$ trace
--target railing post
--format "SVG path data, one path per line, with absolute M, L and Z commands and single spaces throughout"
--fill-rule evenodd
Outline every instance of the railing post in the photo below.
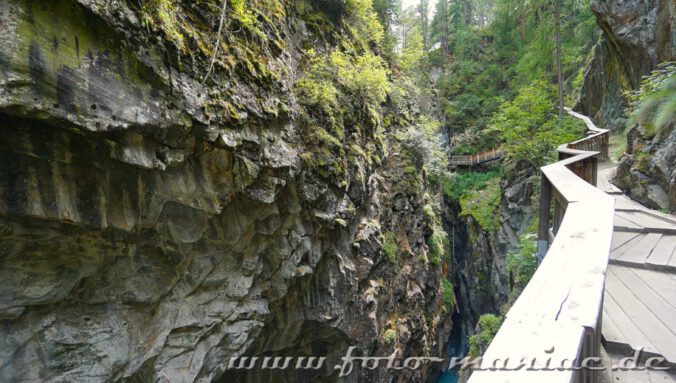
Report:
M 542 261 L 549 247 L 549 228 L 550 224 L 549 220 L 551 201 L 551 185 L 544 173 L 541 176 L 541 188 L 540 193 L 539 216 L 538 230 L 537 249 L 536 257 L 538 266 Z

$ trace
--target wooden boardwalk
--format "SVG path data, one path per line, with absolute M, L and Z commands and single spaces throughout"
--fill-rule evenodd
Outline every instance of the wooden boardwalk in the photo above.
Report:
M 472 373 L 469 383 L 629 383 L 676 382 L 676 219 L 672 216 L 649 210 L 625 196 L 608 181 L 615 165 L 611 163 L 598 164 L 608 155 L 609 131 L 597 128 L 590 118 L 566 109 L 569 114 L 584 121 L 589 131 L 586 138 L 558 147 L 559 161 L 542 167 L 537 245 L 539 265 L 531 280 L 506 314 L 502 325 L 484 354 L 480 368 Z M 591 357 L 601 358 L 606 366 L 632 355 L 635 350 L 645 350 L 641 362 L 652 356 L 664 357 L 671 371 L 643 370 L 624 371 L 610 368 L 604 372 L 593 369 L 550 369 L 572 361 L 581 361 Z M 524 357 L 533 362 L 528 369 L 519 368 Z
M 614 229 L 604 297 L 602 335 L 607 349 L 616 360 L 620 355 L 630 355 L 643 348 L 645 357 L 658 356 L 665 358 L 672 367 L 676 365 L 676 218 L 650 210 L 624 196 L 610 181 L 614 167 L 607 163 L 599 170 L 598 187 L 616 199 Z M 672 369 L 671 373 L 655 371 L 645 372 L 614 372 L 616 382 L 676 382 Z
M 449 164 L 451 166 L 472 166 L 487 162 L 494 161 L 503 158 L 504 154 L 501 149 L 495 148 L 490 150 L 470 155 L 455 155 L 450 157 Z

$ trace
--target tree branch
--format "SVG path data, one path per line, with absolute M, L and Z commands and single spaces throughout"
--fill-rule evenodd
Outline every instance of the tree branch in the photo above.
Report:
M 220 17 L 219 24 L 215 46 L 212 54 L 209 67 L 207 72 L 201 84 L 204 85 L 211 73 L 213 69 L 215 63 L 216 57 L 219 51 L 220 47 L 222 32 L 223 27 L 225 19 L 227 4 L 227 0 L 223 0 L 221 8 L 221 12 Z

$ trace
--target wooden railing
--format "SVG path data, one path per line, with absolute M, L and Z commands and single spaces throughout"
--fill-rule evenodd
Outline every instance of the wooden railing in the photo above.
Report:
M 585 121 L 591 133 L 587 138 L 559 147 L 560 161 L 542 168 L 542 177 L 538 242 L 539 255 L 545 255 L 533 277 L 507 314 L 502 326 L 484 355 L 481 367 L 472 374 L 469 383 L 507 382 L 520 383 L 536 382 L 545 383 L 597 382 L 597 371 L 580 367 L 582 359 L 599 356 L 604 284 L 613 230 L 614 199 L 595 187 L 597 156 L 602 152 L 607 152 L 608 132 L 595 127 L 589 119 L 568 110 L 570 114 Z M 553 219 L 551 213 L 551 201 L 554 201 Z M 490 370 L 496 362 L 499 370 Z M 550 232 L 550 221 L 554 227 Z M 562 366 L 579 368 L 558 368 Z
M 453 166 L 470 166 L 502 158 L 503 154 L 502 150 L 498 148 L 495 148 L 490 150 L 470 155 L 461 155 L 451 156 L 449 164 Z

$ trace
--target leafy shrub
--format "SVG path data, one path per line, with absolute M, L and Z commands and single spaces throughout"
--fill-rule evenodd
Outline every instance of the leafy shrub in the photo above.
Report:
M 383 150 L 383 141 L 377 139 L 382 130 L 381 115 L 381 105 L 385 100 L 390 90 L 388 71 L 382 59 L 369 52 L 359 55 L 352 55 L 339 51 L 333 51 L 327 56 L 319 56 L 311 49 L 305 52 L 308 60 L 306 71 L 295 85 L 295 92 L 298 100 L 304 108 L 304 119 L 302 135 L 305 151 L 301 155 L 307 166 L 322 177 L 332 179 L 337 185 L 345 185 L 350 174 L 359 182 L 363 182 L 363 164 L 370 164 L 377 154 Z M 366 139 L 364 135 L 368 132 L 376 139 Z M 351 132 L 346 133 L 346 126 Z
M 439 136 L 439 123 L 426 116 L 421 116 L 416 120 L 414 124 L 401 134 L 399 138 L 403 147 L 411 154 L 417 166 L 425 169 L 429 177 L 433 177 L 442 173 L 446 170 L 448 161 L 447 154 L 443 146 L 441 138 Z
M 480 316 L 476 326 L 476 334 L 469 337 L 469 357 L 480 357 L 488 347 L 497 333 L 502 323 L 502 318 L 499 317 L 493 314 L 485 314 Z
M 535 255 L 537 252 L 537 246 L 532 234 L 530 235 L 527 234 L 520 237 L 519 243 L 516 251 L 512 252 L 507 255 L 506 262 L 507 271 L 511 277 L 512 290 L 518 290 L 520 292 L 530 280 L 536 269 L 537 264 Z
M 448 259 L 450 256 L 450 241 L 448 240 L 448 236 L 444 229 L 439 225 L 434 225 L 432 234 L 427 241 L 428 246 L 432 264 L 436 266 L 440 264 L 442 259 Z
M 500 169 L 487 172 L 476 172 L 454 173 L 443 181 L 443 189 L 446 196 L 455 201 L 459 201 L 461 197 L 469 193 L 474 190 L 482 189 L 489 181 L 495 179 L 500 176 Z
M 643 79 L 640 89 L 630 94 L 631 106 L 629 124 L 639 123 L 645 127 L 648 134 L 653 135 L 669 125 L 676 121 L 676 62 L 663 63 L 659 68 Z
M 382 43 L 385 36 L 384 30 L 373 7 L 373 0 L 347 0 L 346 3 L 347 12 L 351 20 L 350 25 L 354 27 L 358 38 L 363 40 L 372 42 L 379 46 Z
M 379 104 L 385 101 L 386 96 L 390 92 L 391 88 L 388 76 L 388 70 L 382 58 L 371 53 L 367 52 L 354 58 L 340 51 L 334 51 L 330 57 L 331 66 L 335 69 L 335 75 L 338 82 L 350 91 L 361 97 L 369 104 Z
M 497 214 L 495 214 L 501 198 L 501 190 L 498 179 L 493 179 L 487 182 L 484 188 L 475 190 L 462 196 L 460 200 L 461 211 L 460 216 L 472 216 L 485 231 L 490 231 L 496 228 L 499 224 Z
M 541 165 L 553 159 L 554 150 L 558 145 L 572 141 L 581 136 L 585 129 L 583 124 L 573 117 L 565 116 L 563 123 L 559 122 L 558 113 L 555 107 L 555 98 L 553 86 L 544 81 L 539 80 L 526 87 L 521 88 L 514 100 L 503 103 L 500 107 L 499 112 L 494 115 L 490 128 L 499 131 L 502 143 L 501 147 L 506 151 L 507 156 L 516 160 L 525 159 L 530 160 L 537 165 Z
M 458 155 L 466 155 L 478 153 L 492 148 L 497 147 L 495 130 L 467 128 L 463 133 L 454 135 L 451 140 L 451 145 L 453 154 Z

